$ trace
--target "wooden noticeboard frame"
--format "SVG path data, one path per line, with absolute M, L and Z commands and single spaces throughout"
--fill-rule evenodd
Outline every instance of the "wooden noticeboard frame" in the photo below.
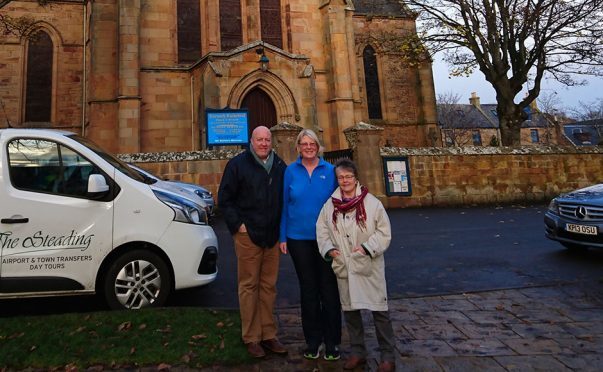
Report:
M 406 155 L 401 157 L 382 157 L 385 187 L 387 196 L 409 196 L 412 194 L 412 190 L 410 177 L 408 157 Z

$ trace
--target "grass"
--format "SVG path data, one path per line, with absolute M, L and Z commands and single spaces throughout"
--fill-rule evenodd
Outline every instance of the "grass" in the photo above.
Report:
M 109 311 L 92 313 L 0 318 L 0 369 L 67 369 L 95 367 L 99 369 L 150 366 L 184 366 L 195 368 L 216 364 L 227 365 L 247 364 L 251 362 L 240 339 L 240 321 L 237 311 L 220 311 L 195 308 L 161 308 L 133 311 Z

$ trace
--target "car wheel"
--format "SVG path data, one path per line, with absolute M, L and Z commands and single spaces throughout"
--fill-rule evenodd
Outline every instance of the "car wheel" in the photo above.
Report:
M 563 243 L 561 244 L 571 252 L 576 253 L 582 253 L 587 251 L 587 247 L 580 245 L 569 243 Z
M 105 299 L 111 309 L 138 309 L 146 307 L 157 307 L 163 305 L 169 295 L 172 280 L 166 263 L 157 255 L 151 252 L 139 250 L 134 250 L 120 256 L 111 264 L 104 277 L 103 288 Z

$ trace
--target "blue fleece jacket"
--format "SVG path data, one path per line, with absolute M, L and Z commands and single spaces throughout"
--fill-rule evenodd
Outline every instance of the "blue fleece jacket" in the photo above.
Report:
M 333 165 L 320 158 L 319 163 L 310 176 L 301 162 L 301 156 L 286 168 L 284 178 L 283 201 L 283 209 L 281 217 L 280 234 L 280 242 L 285 242 L 287 238 L 302 240 L 316 240 L 316 222 L 321 209 L 337 186 L 335 174 Z

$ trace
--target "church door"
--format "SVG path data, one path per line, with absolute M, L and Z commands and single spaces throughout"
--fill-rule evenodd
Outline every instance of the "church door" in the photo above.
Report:
M 260 88 L 256 87 L 251 90 L 244 98 L 241 104 L 241 108 L 248 108 L 248 124 L 250 137 L 253 130 L 257 127 L 262 125 L 270 128 L 277 124 L 277 116 L 275 107 L 270 97 Z

